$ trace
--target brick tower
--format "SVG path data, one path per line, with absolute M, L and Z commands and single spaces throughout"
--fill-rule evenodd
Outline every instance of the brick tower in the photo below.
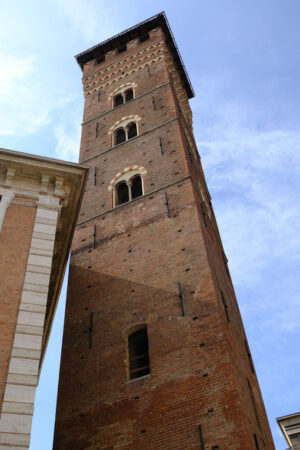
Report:
M 80 161 L 90 166 L 90 176 L 73 242 L 64 333 L 54 444 L 55 450 L 72 449 L 274 449 L 266 414 L 243 326 L 193 134 L 191 112 L 188 101 L 194 94 L 165 15 L 161 13 L 78 55 L 77 60 L 82 69 L 85 104 L 80 155 Z

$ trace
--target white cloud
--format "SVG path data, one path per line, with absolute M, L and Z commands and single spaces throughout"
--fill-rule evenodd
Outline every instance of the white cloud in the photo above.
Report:
M 32 77 L 36 68 L 36 57 L 30 56 L 19 58 L 13 56 L 0 54 L 0 133 L 3 135 L 23 135 L 32 133 L 38 128 L 49 122 L 49 110 L 44 103 L 40 94 L 34 85 Z
M 111 36 L 120 30 L 120 24 L 116 18 L 121 11 L 122 7 L 120 4 L 116 5 L 112 2 L 108 2 L 99 0 L 57 0 L 57 3 L 74 28 L 82 34 L 85 39 L 98 42 Z M 124 2 L 124 8 L 126 8 L 126 4 Z
M 69 110 L 60 120 L 58 124 L 54 126 L 54 134 L 56 138 L 57 142 L 55 152 L 55 156 L 60 159 L 69 161 L 78 162 L 79 154 L 80 141 L 81 127 L 80 127 L 82 112 L 75 108 L 73 111 Z
M 198 145 L 210 189 L 224 247 L 229 260 L 229 265 L 235 286 L 247 290 L 248 294 L 239 301 L 244 317 L 252 318 L 251 327 L 259 326 L 262 334 L 255 339 L 263 342 L 266 334 L 271 330 L 280 330 L 284 333 L 295 333 L 298 329 L 298 319 L 300 312 L 298 288 L 295 284 L 296 273 L 300 258 L 300 237 L 299 233 L 300 213 L 300 205 L 298 195 L 300 188 L 299 170 L 300 166 L 300 129 L 281 129 L 261 130 L 237 107 L 228 105 L 224 110 L 220 109 L 214 126 L 207 126 L 202 129 L 203 140 L 198 140 Z M 279 298 L 276 294 L 276 285 L 281 293 Z M 270 283 L 268 290 L 265 283 Z M 255 297 L 249 298 L 252 292 Z
M 238 283 L 248 283 L 258 280 L 264 268 L 275 258 L 287 259 L 300 254 L 300 237 L 294 225 L 300 222 L 300 212 L 299 203 L 295 193 L 297 184 L 299 189 L 298 175 L 300 164 L 300 130 L 282 130 L 260 131 L 243 126 L 240 122 L 236 123 L 231 116 L 231 127 L 227 120 L 205 130 L 206 139 L 198 142 L 198 147 L 203 160 L 209 186 L 214 193 L 214 201 L 225 249 L 229 255 L 231 272 Z M 284 240 L 283 233 L 289 238 Z
M 44 78 L 40 70 L 37 58 L 32 55 L 24 57 L 17 57 L 10 55 L 0 54 L 0 134 L 3 136 L 11 136 L 22 137 L 34 133 L 40 128 L 51 122 L 51 114 L 54 110 L 58 109 L 67 104 L 71 100 L 65 95 L 61 95 L 57 88 L 49 85 L 42 85 Z

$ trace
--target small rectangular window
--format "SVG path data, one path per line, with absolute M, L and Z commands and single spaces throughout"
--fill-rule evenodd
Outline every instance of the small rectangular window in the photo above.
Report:
M 96 64 L 100 64 L 104 62 L 105 60 L 105 55 L 103 55 L 99 56 L 96 60 Z
M 150 373 L 149 357 L 148 346 L 148 342 L 147 329 L 148 328 L 144 327 L 130 334 L 128 338 L 129 362 L 130 379 L 135 379 L 146 375 Z
M 126 44 L 118 48 L 118 53 L 122 53 L 126 51 L 127 49 L 127 45 Z
M 143 42 L 149 40 L 150 38 L 149 34 L 147 33 L 145 34 L 139 38 L 139 42 Z
M 260 450 L 257 437 L 256 434 L 253 434 L 254 441 L 256 450 Z

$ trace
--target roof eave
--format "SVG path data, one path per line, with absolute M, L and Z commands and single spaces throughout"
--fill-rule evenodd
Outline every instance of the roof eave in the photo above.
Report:
M 179 71 L 189 98 L 193 98 L 195 94 L 178 48 L 167 19 L 165 12 L 162 12 L 132 27 L 127 29 L 116 35 L 76 55 L 75 57 L 82 70 L 84 65 L 84 64 L 90 61 L 99 55 L 119 46 L 154 28 L 154 27 L 161 26 L 166 35 L 168 44 L 169 44 L 175 60 L 177 62 Z

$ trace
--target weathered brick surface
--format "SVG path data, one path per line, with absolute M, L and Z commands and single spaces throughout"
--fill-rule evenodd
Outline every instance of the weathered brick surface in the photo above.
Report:
M 127 55 L 110 54 L 111 62 L 120 62 L 121 81 L 106 71 L 108 60 L 101 70 L 91 61 L 84 69 L 85 108 L 80 161 L 88 159 L 91 170 L 72 249 L 55 432 L 54 449 L 192 449 L 200 446 L 198 425 L 201 425 L 205 450 L 217 446 L 223 449 L 255 449 L 253 434 L 257 435 L 260 448 L 274 449 L 256 376 L 251 370 L 244 343 L 245 334 L 230 278 L 224 263 L 222 246 L 211 206 L 202 168 L 194 144 L 186 96 L 166 50 L 163 58 L 156 60 L 148 67 L 142 67 L 131 74 L 127 59 L 130 54 L 133 62 L 140 59 L 138 44 L 133 42 Z M 145 378 L 128 381 L 126 331 L 140 323 L 147 324 L 151 374 Z M 114 209 L 109 183 L 118 172 L 134 164 L 147 170 L 143 178 L 145 196 Z M 112 149 L 108 130 L 116 121 L 130 114 L 142 116 L 139 136 Z M 112 110 L 107 97 L 120 83 L 137 82 L 137 99 Z M 143 47 L 151 48 L 152 43 L 163 37 L 157 29 Z M 184 313 L 182 317 L 178 295 L 178 281 L 182 288 Z M 222 299 L 221 289 L 227 305 L 228 323 Z M 150 90 L 156 89 L 154 109 Z M 93 316 L 92 331 L 90 325 L 91 312 Z M 163 143 L 161 153 L 159 137 Z M 99 134 L 95 133 L 97 121 Z
M 10 205 L 7 209 L 0 235 L 0 246 L 1 250 L 0 255 L 0 330 L 0 412 L 3 399 L 4 391 L 8 370 L 8 365 L 10 359 L 19 307 L 28 257 L 36 211 L 35 208 L 17 205 Z M 32 199 L 27 199 L 23 197 L 16 197 L 15 200 L 32 203 Z

